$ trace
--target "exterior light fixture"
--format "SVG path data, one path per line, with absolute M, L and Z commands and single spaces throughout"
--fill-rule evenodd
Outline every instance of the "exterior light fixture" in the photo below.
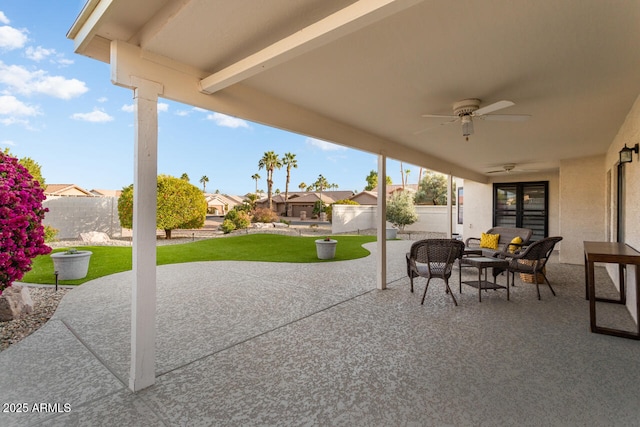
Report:
M 621 164 L 626 163 L 631 163 L 633 159 L 632 154 L 635 152 L 637 155 L 639 152 L 639 144 L 637 143 L 632 147 L 631 148 L 626 146 L 626 143 L 624 147 L 624 148 L 620 150 L 619 155 L 619 159 Z

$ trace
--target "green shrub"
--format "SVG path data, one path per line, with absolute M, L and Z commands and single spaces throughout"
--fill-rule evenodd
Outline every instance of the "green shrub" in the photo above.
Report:
M 403 191 L 395 194 L 389 199 L 387 206 L 386 219 L 394 225 L 404 231 L 405 226 L 415 223 L 418 219 L 414 203 L 413 195 L 408 192 Z
M 44 225 L 44 240 L 46 243 L 56 241 L 56 237 L 59 230 L 52 227 L 48 225 Z
M 232 222 L 236 229 L 243 229 L 248 228 L 251 222 L 251 216 L 246 212 L 242 210 L 238 210 L 234 209 L 227 213 L 224 220 L 228 220 Z
M 272 210 L 268 208 L 256 208 L 253 212 L 253 217 L 252 221 L 255 222 L 269 223 L 273 222 L 277 222 L 279 218 L 277 214 Z
M 225 234 L 227 234 L 231 232 L 236 229 L 235 225 L 232 220 L 226 219 L 225 219 L 221 225 L 220 227 Z

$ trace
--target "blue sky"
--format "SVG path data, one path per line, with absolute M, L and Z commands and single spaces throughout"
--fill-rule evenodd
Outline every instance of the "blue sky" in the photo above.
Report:
M 109 65 L 73 53 L 73 43 L 65 36 L 84 4 L 84 0 L 0 0 L 0 150 L 7 148 L 18 157 L 30 157 L 41 165 L 44 178 L 48 184 L 76 184 L 87 189 L 119 189 L 133 182 L 133 132 L 132 91 L 110 84 Z M 257 187 L 266 191 L 266 171 L 258 169 L 258 161 L 267 150 L 282 155 L 288 151 L 296 155 L 298 168 L 292 170 L 290 191 L 297 191 L 300 182 L 311 183 L 321 174 L 344 190 L 361 191 L 366 184 L 365 178 L 371 170 L 377 170 L 377 156 L 216 113 L 161 99 L 159 105 L 158 173 L 178 176 L 186 172 L 194 185 L 201 187 L 198 181 L 205 174 L 208 178 L 207 191 L 218 191 L 229 194 L 243 194 L 255 191 L 255 181 L 250 177 L 257 172 L 262 178 Z M 386 170 L 394 183 L 401 183 L 399 163 L 389 159 Z M 285 190 L 286 171 L 282 169 L 274 172 L 274 189 Z M 403 169 L 410 169 L 409 182 L 417 183 L 418 167 L 405 164 Z

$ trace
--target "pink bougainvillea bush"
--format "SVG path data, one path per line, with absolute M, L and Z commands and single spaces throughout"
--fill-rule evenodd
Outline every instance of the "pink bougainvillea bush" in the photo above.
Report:
M 19 164 L 17 159 L 0 152 L 0 293 L 15 281 L 21 279 L 25 273 L 31 269 L 31 260 L 38 255 L 51 253 L 51 248 L 44 244 L 44 229 L 42 225 L 42 220 L 47 209 L 42 207 L 42 202 L 45 198 L 44 193 L 38 182 L 34 180 L 25 167 Z

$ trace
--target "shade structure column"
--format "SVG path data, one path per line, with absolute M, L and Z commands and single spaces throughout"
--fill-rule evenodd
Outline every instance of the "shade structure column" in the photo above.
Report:
M 133 392 L 141 390 L 154 384 L 155 380 L 156 310 L 156 223 L 157 199 L 157 143 L 158 135 L 157 106 L 158 94 L 162 93 L 162 84 L 134 77 L 131 81 L 134 87 L 135 117 L 134 189 L 133 206 L 133 272 L 131 318 L 131 359 L 129 387 Z
M 387 279 L 386 223 L 386 157 L 383 153 L 378 156 L 378 185 L 377 210 L 377 289 L 383 290 L 386 289 Z
M 450 173 L 447 176 L 447 210 L 446 208 L 447 216 L 447 238 L 452 238 L 453 232 L 453 226 L 452 213 L 453 215 L 452 200 L 453 177 Z

